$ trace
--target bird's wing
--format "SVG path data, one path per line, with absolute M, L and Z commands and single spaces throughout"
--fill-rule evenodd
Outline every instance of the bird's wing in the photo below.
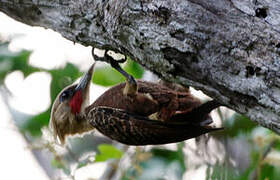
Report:
M 118 141 L 125 144 L 132 145 L 147 145 L 164 144 L 178 142 L 188 139 L 196 137 L 209 132 L 222 129 L 218 128 L 205 127 L 197 125 L 187 124 L 179 124 L 166 123 L 158 121 L 151 120 L 145 117 L 132 114 L 126 112 L 122 110 L 108 107 L 95 107 L 88 113 L 87 117 L 90 124 L 100 131 L 100 132 L 114 140 Z

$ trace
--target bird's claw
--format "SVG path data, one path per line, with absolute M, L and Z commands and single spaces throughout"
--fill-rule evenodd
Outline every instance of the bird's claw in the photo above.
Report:
M 111 55 L 110 56 L 108 52 L 111 50 L 105 50 L 104 56 L 102 57 L 98 56 L 94 53 L 94 49 L 96 48 L 92 48 L 92 55 L 94 59 L 94 60 L 98 61 L 102 61 L 112 64 L 112 62 L 118 63 L 122 63 L 126 62 L 127 58 L 127 56 L 123 56 L 125 57 L 118 60 L 114 59 Z
M 124 76 L 125 76 L 127 82 L 126 87 L 124 91 L 124 94 L 135 94 L 137 91 L 137 83 L 133 76 L 129 74 L 125 71 L 123 70 L 119 64 L 119 63 L 123 63 L 126 62 L 127 58 L 126 56 L 123 58 L 119 60 L 116 60 L 110 55 L 107 53 L 111 50 L 105 50 L 104 57 L 100 57 L 94 54 L 94 49 L 93 47 L 92 54 L 95 60 L 102 61 L 104 61 L 110 64 L 110 65 Z

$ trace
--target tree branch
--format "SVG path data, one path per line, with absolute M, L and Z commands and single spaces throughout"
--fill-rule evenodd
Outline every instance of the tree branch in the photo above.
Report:
M 83 0 L 70 1 L 66 0 L 55 0 L 51 1 L 45 0 L 35 1 L 27 0 L 23 1 L 11 0 L 0 0 L 0 10 L 20 21 L 30 25 L 50 28 L 58 32 L 68 39 L 85 45 L 118 51 L 130 56 L 144 66 L 166 80 L 192 86 L 202 90 L 207 94 L 229 107 L 243 114 L 247 115 L 262 126 L 267 127 L 280 134 L 280 91 L 279 87 L 280 77 L 280 27 L 279 10 L 280 0 L 271 1 L 229 0 L 166 0 L 162 1 L 156 0 Z

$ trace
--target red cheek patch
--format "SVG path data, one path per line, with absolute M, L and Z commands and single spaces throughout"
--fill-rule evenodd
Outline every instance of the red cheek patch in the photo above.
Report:
M 71 111 L 73 114 L 77 114 L 80 113 L 81 109 L 82 101 L 83 103 L 82 95 L 82 91 L 80 90 L 76 92 L 72 98 L 70 102 Z

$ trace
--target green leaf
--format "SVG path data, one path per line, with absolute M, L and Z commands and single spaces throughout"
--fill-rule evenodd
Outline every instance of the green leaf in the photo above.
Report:
M 238 135 L 243 133 L 244 134 L 251 133 L 254 128 L 257 127 L 257 124 L 252 121 L 247 117 L 243 115 L 241 115 L 237 113 L 235 113 L 232 117 L 226 120 L 225 125 L 227 130 L 226 131 L 226 135 L 231 137 L 235 137 Z
M 95 162 L 103 162 L 108 160 L 109 159 L 119 159 L 123 156 L 123 152 L 120 150 L 111 145 L 107 144 L 102 144 L 98 146 L 98 149 L 100 153 L 96 155 L 95 160 Z
M 261 168 L 261 178 L 259 179 L 278 179 L 280 176 L 280 168 L 276 166 L 273 166 L 268 164 L 264 164 Z
M 122 76 L 119 72 L 107 65 L 101 68 L 95 68 L 94 74 L 93 77 L 93 81 L 96 85 L 97 84 L 104 86 L 112 86 L 119 83 L 124 82 L 125 80 L 124 76 Z
M 178 143 L 177 148 L 178 146 L 178 150 L 176 151 L 165 149 L 154 148 L 152 149 L 153 157 L 159 157 L 163 159 L 168 163 L 173 163 L 171 162 L 177 161 L 179 162 L 182 169 L 184 172 L 186 169 L 184 159 L 183 147 L 182 143 Z
M 124 70 L 128 73 L 132 75 L 133 77 L 137 79 L 142 78 L 143 74 L 144 74 L 144 70 L 141 65 L 140 65 L 134 61 L 132 61 L 129 57 L 128 59 L 125 66 L 124 65 Z
M 279 152 L 280 150 L 280 141 L 277 141 L 275 144 L 274 148 L 275 146 L 275 150 L 276 148 Z
M 25 122 L 19 127 L 21 131 L 30 133 L 33 136 L 41 136 L 41 128 L 44 126 L 48 125 L 48 124 L 50 117 L 50 109 L 48 109 L 48 110 L 42 113 L 32 117 Z

